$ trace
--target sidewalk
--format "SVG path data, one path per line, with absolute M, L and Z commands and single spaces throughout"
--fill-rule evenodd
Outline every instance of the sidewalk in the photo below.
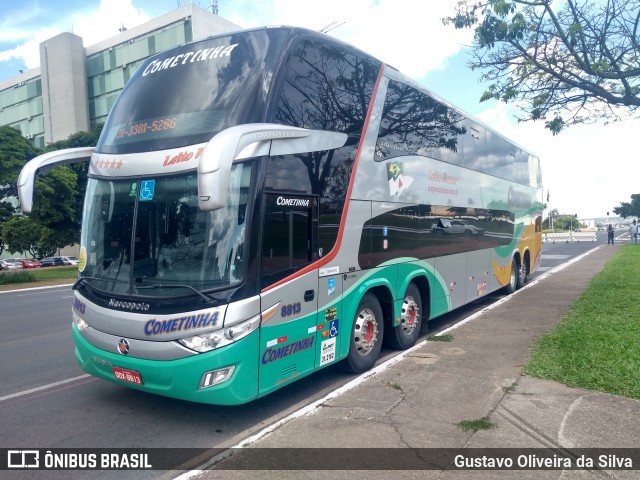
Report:
M 249 442 L 249 448 L 357 448 L 361 449 L 426 448 L 554 448 L 562 449 L 587 448 L 640 448 L 640 402 L 610 395 L 572 388 L 553 382 L 523 376 L 521 371 L 537 338 L 555 325 L 618 248 L 604 245 L 565 268 L 522 290 L 505 301 L 452 331 L 453 342 L 423 342 L 390 367 L 371 376 L 354 388 L 323 403 L 305 415 L 290 419 L 267 435 Z M 360 471 L 350 470 L 211 470 L 200 473 L 195 478 L 208 479 L 283 479 L 318 478 L 337 479 L 358 477 L 367 478 L 421 479 L 496 478 L 543 479 L 639 478 L 640 470 L 558 470 L 520 470 L 516 471 L 466 470 L 451 471 L 433 470 Z M 495 428 L 475 432 L 463 431 L 457 424 L 464 420 L 476 420 L 487 416 Z M 243 451 L 237 451 L 224 462 L 243 467 Z M 353 450 L 353 456 L 366 454 L 366 450 Z

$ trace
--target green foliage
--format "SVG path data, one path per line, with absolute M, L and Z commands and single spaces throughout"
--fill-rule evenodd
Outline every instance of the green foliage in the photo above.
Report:
M 17 184 L 18 176 L 22 167 L 27 161 L 36 156 L 38 152 L 22 135 L 20 131 L 8 126 L 0 126 L 0 200 L 4 200 L 9 197 L 17 197 Z
M 490 421 L 488 417 L 484 417 L 476 420 L 463 420 L 457 424 L 462 430 L 467 431 L 474 431 L 487 430 L 491 429 L 496 428 L 496 425 Z
M 589 0 L 566 0 L 560 3 L 549 0 L 486 0 L 482 2 L 474 0 L 463 0 L 458 3 L 453 16 L 443 18 L 443 23 L 457 29 L 472 28 L 475 32 L 469 68 L 483 70 L 482 80 L 491 83 L 489 89 L 482 94 L 480 101 L 497 100 L 516 103 L 523 113 L 518 119 L 522 121 L 543 120 L 547 129 L 555 136 L 570 125 L 599 121 L 618 121 L 636 113 L 640 107 L 640 60 L 637 37 L 640 2 L 630 2 L 626 0 L 610 0 L 606 2 L 593 2 Z
M 637 317 L 637 307 L 640 302 L 640 291 L 637 287 L 637 276 L 640 269 L 640 248 L 634 245 L 626 245 L 618 251 L 616 255 L 592 281 L 584 293 L 554 330 L 541 337 L 534 349 L 533 354 L 523 370 L 526 374 L 556 381 L 572 386 L 619 395 L 640 400 L 640 348 L 640 324 Z
M 3 226 L 10 218 L 17 214 L 16 202 L 17 192 L 17 182 L 20 171 L 23 165 L 29 160 L 35 156 L 39 152 L 21 135 L 20 131 L 8 126 L 0 126 L 0 253 L 2 253 L 8 246 Z
M 0 128 L 0 254 L 5 249 L 14 252 L 29 252 L 35 256 L 52 254 L 56 249 L 79 242 L 82 207 L 87 178 L 88 163 L 81 163 L 53 168 L 36 179 L 33 211 L 29 218 L 21 217 L 15 206 L 17 197 L 17 180 L 21 169 L 30 160 L 42 152 L 31 145 L 18 130 L 6 126 Z M 48 145 L 45 151 L 96 145 L 103 125 L 100 124 L 92 128 L 90 132 L 77 132 L 66 139 Z
M 15 214 L 15 208 L 9 201 L 2 200 L 0 203 L 0 254 L 2 254 L 5 248 L 5 241 L 2 232 L 2 225 L 8 220 Z
M 42 282 L 50 284 L 53 282 L 66 281 L 73 283 L 77 278 L 78 266 L 66 266 L 64 267 L 40 268 L 28 270 L 23 270 L 7 272 L 0 272 L 0 285 L 7 285 L 36 282 Z
M 79 242 L 80 234 L 80 217 L 76 206 L 77 188 L 77 175 L 67 166 L 60 166 L 52 169 L 37 178 L 35 189 L 34 202 L 31 217 L 52 231 L 47 234 L 49 244 L 54 244 L 56 248 L 61 248 L 67 245 L 71 245 Z
M 69 148 L 88 147 L 97 145 L 104 124 L 100 123 L 92 127 L 89 132 L 78 132 L 71 135 L 65 140 L 61 140 L 47 145 L 46 151 L 59 150 Z M 89 164 L 86 162 L 78 162 L 68 166 L 71 170 L 77 176 L 74 202 L 75 216 L 79 223 L 82 217 L 82 213 L 84 198 L 86 190 L 87 178 Z M 74 241 L 76 244 L 79 240 L 79 228 L 78 231 Z
M 545 228 L 550 232 L 553 226 L 553 231 L 566 231 L 575 230 L 585 226 L 581 224 L 576 214 L 560 214 L 557 209 L 549 211 L 547 218 L 543 221 Z
M 619 206 L 614 208 L 612 211 L 623 218 L 632 217 L 640 217 L 640 194 L 631 194 L 631 202 L 621 202 Z
M 3 223 L 2 228 L 3 236 L 7 244 L 7 248 L 10 253 L 23 252 L 28 252 L 31 257 L 37 257 L 44 256 L 40 250 L 38 245 L 42 234 L 43 226 L 31 218 L 22 216 L 15 216 Z M 50 252 L 43 252 L 47 254 Z
M 449 334 L 439 334 L 437 335 L 431 335 L 426 338 L 430 341 L 437 342 L 452 342 L 454 338 L 453 335 Z
M 68 148 L 73 148 L 91 146 L 96 146 L 104 124 L 101 123 L 93 126 L 89 132 L 81 131 L 70 135 L 67 139 L 58 141 L 48 144 L 45 150 L 48 151 L 53 151 Z
M 559 116 L 556 116 L 553 120 L 545 122 L 545 127 L 549 129 L 552 133 L 553 135 L 557 135 L 564 128 L 565 124 L 565 122 L 563 118 Z M 541 118 L 542 115 L 538 115 L 538 118 Z
M 17 284 L 32 282 L 36 281 L 34 274 L 28 271 L 20 270 L 22 271 L 0 272 L 0 285 Z

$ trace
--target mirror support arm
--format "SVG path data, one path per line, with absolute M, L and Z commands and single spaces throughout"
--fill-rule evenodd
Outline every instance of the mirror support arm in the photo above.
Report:
M 54 151 L 45 153 L 34 158 L 25 164 L 20 172 L 17 184 L 21 211 L 26 214 L 31 213 L 33 205 L 33 198 L 35 179 L 36 176 L 55 166 L 85 161 L 89 161 L 94 151 L 95 147 L 79 147 Z

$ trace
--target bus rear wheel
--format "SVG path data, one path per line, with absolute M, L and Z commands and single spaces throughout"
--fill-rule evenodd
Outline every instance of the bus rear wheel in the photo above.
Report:
M 422 305 L 420 291 L 414 283 L 410 283 L 408 286 L 404 296 L 400 320 L 400 324 L 393 328 L 388 335 L 388 342 L 391 347 L 397 349 L 404 350 L 409 348 L 415 344 L 421 332 L 422 320 Z
M 519 285 L 519 267 L 516 258 L 512 258 L 511 270 L 509 280 L 507 287 L 507 293 L 510 294 L 514 293 L 518 289 Z
M 527 282 L 528 278 L 528 270 L 526 261 L 521 264 L 518 269 L 517 288 L 519 289 L 525 286 Z
M 383 332 L 383 312 L 378 300 L 372 293 L 366 293 L 361 300 L 356 311 L 351 336 L 349 352 L 345 361 L 345 366 L 348 371 L 355 373 L 361 373 L 370 369 L 375 363 L 380 353 L 382 344 Z

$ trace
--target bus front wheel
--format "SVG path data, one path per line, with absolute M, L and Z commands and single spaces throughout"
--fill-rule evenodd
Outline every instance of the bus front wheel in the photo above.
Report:
M 349 351 L 345 362 L 345 366 L 348 371 L 355 373 L 361 373 L 372 368 L 380 353 L 382 344 L 383 332 L 383 312 L 378 300 L 372 293 L 366 293 L 361 300 L 356 311 L 351 336 Z
M 400 324 L 393 328 L 388 335 L 388 344 L 393 348 L 403 350 L 407 349 L 414 345 L 418 338 L 421 332 L 422 306 L 420 291 L 414 283 L 410 283 L 407 288 L 404 297 L 400 320 Z

